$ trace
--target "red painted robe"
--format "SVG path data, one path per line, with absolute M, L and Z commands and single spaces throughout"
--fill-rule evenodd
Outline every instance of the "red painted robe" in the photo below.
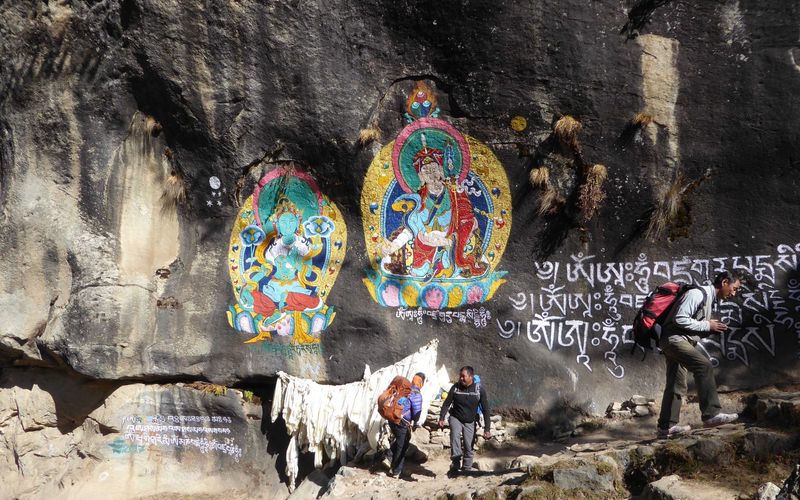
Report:
M 307 295 L 295 292 L 288 292 L 286 300 L 286 305 L 285 310 L 294 311 L 301 311 L 318 307 L 320 303 L 319 297 Z M 277 304 L 269 297 L 259 291 L 255 290 L 251 292 L 254 300 L 254 308 L 255 312 L 263 315 L 268 318 L 274 313 L 277 308 Z
M 450 198 L 452 214 L 451 221 L 446 234 L 449 237 L 455 233 L 454 263 L 459 269 L 468 271 L 469 275 L 480 275 L 485 271 L 485 267 L 475 259 L 474 255 L 464 255 L 464 250 L 469 240 L 473 228 L 477 228 L 477 223 L 468 194 L 463 192 L 459 192 L 455 189 L 448 188 L 448 194 Z M 423 243 L 418 234 L 414 242 L 413 267 L 418 268 L 427 262 L 431 264 L 436 254 L 437 248 Z M 424 204 L 427 199 L 427 185 L 420 190 L 422 202 L 421 210 L 425 208 Z M 442 267 L 439 261 L 434 271 L 438 272 Z

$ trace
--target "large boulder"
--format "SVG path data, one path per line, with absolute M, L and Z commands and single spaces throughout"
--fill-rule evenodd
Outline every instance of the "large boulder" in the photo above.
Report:
M 800 424 L 800 392 L 770 391 L 772 392 L 761 392 L 753 394 L 745 398 L 746 406 L 745 411 L 748 416 L 755 419 L 760 425 L 777 427 L 794 426 Z
M 678 475 L 663 476 L 662 478 L 647 485 L 640 497 L 643 500 L 738 500 L 739 494 L 731 490 L 702 483 L 682 480 Z
M 724 464 L 729 463 L 735 459 L 735 449 L 730 443 L 720 438 L 708 437 L 701 439 L 687 449 L 697 461 L 703 463 L 711 463 Z
M 760 486 L 757 491 L 754 500 L 775 500 L 780 493 L 780 487 L 771 482 L 767 482 Z
M 746 453 L 757 458 L 767 458 L 783 452 L 797 448 L 798 439 L 796 435 L 789 433 L 758 428 L 748 428 L 743 439 L 743 448 Z
M 239 391 L 214 388 L 219 394 L 179 385 L 114 384 L 88 381 L 56 372 L 33 369 L 6 369 L 0 380 L 0 480 L 8 497 L 38 497 L 57 496 L 93 498 L 126 498 L 142 496 L 200 495 L 212 498 L 279 498 L 288 494 L 287 486 L 281 483 L 276 465 L 276 456 L 268 453 L 266 436 L 262 433 L 262 409 L 260 405 L 245 401 Z
M 325 492 L 332 479 L 322 470 L 316 469 L 307 476 L 295 489 L 286 500 L 304 500 L 315 499 Z
M 552 471 L 554 484 L 559 487 L 566 490 L 573 489 L 582 489 L 592 491 L 614 491 L 614 486 L 615 474 L 617 470 L 616 464 L 612 460 L 606 461 L 587 461 L 579 460 L 574 463 L 564 467 L 555 466 Z

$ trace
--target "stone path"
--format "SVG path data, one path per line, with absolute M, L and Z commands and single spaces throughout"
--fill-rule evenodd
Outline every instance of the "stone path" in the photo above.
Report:
M 448 478 L 449 450 L 432 443 L 430 433 L 415 433 L 413 441 L 421 446 L 415 461 L 408 463 L 403 478 L 388 478 L 382 465 L 375 463 L 342 467 L 328 484 L 317 474 L 315 484 L 302 485 L 292 498 L 314 498 L 319 491 L 327 498 L 374 499 L 396 498 L 403 499 L 608 498 L 631 498 L 633 492 L 643 499 L 723 499 L 752 498 L 761 484 L 747 484 L 742 492 L 720 482 L 704 482 L 670 473 L 670 468 L 685 462 L 697 468 L 737 467 L 739 459 L 769 461 L 775 456 L 789 452 L 796 453 L 800 445 L 797 433 L 792 431 L 800 406 L 800 393 L 773 392 L 750 395 L 745 401 L 744 415 L 750 422 L 731 424 L 712 429 L 702 429 L 695 405 L 687 405 L 686 420 L 696 427 L 689 435 L 670 440 L 655 440 L 656 416 L 649 416 L 626 420 L 606 419 L 601 427 L 578 436 L 556 441 L 529 441 L 513 438 L 517 428 L 512 422 L 504 425 L 509 440 L 491 448 L 485 446 L 476 453 L 476 463 L 482 470 L 472 474 Z M 723 405 L 727 411 L 741 410 L 742 400 L 737 397 L 723 395 Z
M 446 477 L 449 464 L 447 450 L 429 455 L 425 463 L 408 463 L 405 478 L 388 478 L 381 465 L 343 467 L 326 490 L 326 497 L 361 499 L 384 498 L 418 499 L 439 498 L 517 498 L 544 489 L 555 489 L 552 498 L 570 498 L 569 492 L 591 491 L 599 498 L 628 498 L 631 474 L 642 474 L 642 486 L 657 479 L 658 471 L 649 471 L 654 477 L 648 477 L 647 467 L 654 468 L 660 456 L 670 458 L 669 453 L 678 453 L 678 458 L 693 459 L 699 464 L 723 464 L 733 458 L 735 446 L 744 446 L 744 452 L 754 457 L 765 457 L 798 447 L 796 435 L 743 424 L 733 424 L 713 429 L 699 429 L 684 437 L 672 440 L 642 439 L 591 440 L 587 437 L 564 443 L 513 443 L 496 450 L 478 451 L 477 462 L 482 470 L 473 474 L 451 478 Z M 755 491 L 739 492 L 718 485 L 701 483 L 672 475 L 646 487 L 641 498 L 670 498 L 715 499 L 738 498 L 741 493 L 751 495 Z M 604 438 L 616 433 L 614 429 L 606 429 L 596 437 Z

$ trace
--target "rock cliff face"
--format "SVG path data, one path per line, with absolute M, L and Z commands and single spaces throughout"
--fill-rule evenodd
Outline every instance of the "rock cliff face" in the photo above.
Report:
M 129 415 L 158 416 L 159 406 L 187 400 L 193 415 L 218 415 L 177 387 L 150 384 L 207 381 L 230 386 L 263 383 L 280 370 L 330 384 L 358 380 L 365 364 L 385 366 L 439 337 L 439 359 L 449 367 L 475 365 L 496 405 L 545 413 L 565 402 L 595 413 L 633 393 L 658 396 L 664 364 L 657 356 L 630 356 L 628 324 L 646 292 L 667 279 L 702 282 L 721 269 L 746 271 L 748 278 L 739 299 L 719 306 L 732 331 L 703 342 L 724 387 L 741 388 L 798 379 L 800 289 L 798 219 L 800 52 L 800 8 L 792 3 L 725 0 L 706 2 L 599 1 L 497 2 L 254 1 L 52 0 L 43 2 L 0 2 L 0 356 L 5 382 L 0 397 L 33 401 L 36 412 L 4 410 L 15 431 L 66 442 L 79 432 L 89 448 L 93 434 L 118 425 L 127 401 L 152 400 Z M 263 175 L 288 164 L 313 176 L 321 194 L 337 207 L 347 228 L 346 249 L 337 266 L 338 277 L 323 301 L 332 308 L 324 331 L 315 330 L 312 316 L 275 298 L 283 323 L 272 325 L 272 338 L 245 344 L 252 336 L 232 329 L 225 314 L 240 295 L 235 294 L 232 230 Z M 455 193 L 470 189 L 472 218 L 452 217 L 475 231 L 439 227 L 455 243 L 429 258 L 414 238 L 400 250 L 414 252 L 398 288 L 374 295 L 362 281 L 375 266 L 398 206 L 390 188 L 404 175 L 418 175 L 405 155 L 389 161 L 392 145 L 402 143 L 416 80 L 424 82 L 438 101 L 439 114 L 409 118 L 435 121 L 444 157 L 458 160 L 444 175 Z M 453 286 L 434 265 L 456 247 L 507 273 L 493 290 L 473 288 L 472 274 Z M 78 391 L 72 400 L 95 399 L 69 428 L 62 428 L 55 392 L 72 371 L 82 384 L 99 384 L 103 391 Z M 228 399 L 222 413 L 236 419 L 246 442 L 258 442 L 238 402 Z M 73 469 L 47 470 L 40 477 L 78 477 Z M 266 285 L 251 275 L 255 287 L 273 302 Z M 290 343 L 303 331 L 307 349 Z M 421 183 L 405 194 L 426 197 Z M 426 257 L 434 264 L 429 277 L 421 269 Z M 90 416 L 103 405 L 112 405 L 102 418 Z M 18 470 L 34 466 L 14 457 Z M 507 230 L 507 242 L 489 238 Z M 364 222 L 372 212 L 380 226 Z M 337 245 L 329 238 L 321 255 Z M 392 303 L 427 306 L 398 309 Z

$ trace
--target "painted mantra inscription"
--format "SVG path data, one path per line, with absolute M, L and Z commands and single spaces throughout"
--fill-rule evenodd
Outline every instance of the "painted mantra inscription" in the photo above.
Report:
M 492 317 L 491 312 L 482 307 L 478 308 L 472 308 L 461 311 L 447 311 L 425 310 L 421 308 L 413 309 L 408 309 L 400 307 L 396 312 L 396 317 L 408 321 L 414 321 L 421 325 L 426 317 L 445 323 L 452 323 L 456 322 L 465 323 L 471 323 L 477 328 L 485 328 Z
M 185 448 L 193 448 L 204 454 L 211 452 L 216 452 L 231 456 L 237 463 L 242 455 L 242 450 L 235 442 L 235 437 L 230 437 L 231 429 L 226 426 L 213 427 L 209 425 L 214 423 L 227 424 L 232 423 L 232 418 L 225 416 L 164 416 L 160 415 L 144 416 L 133 415 L 122 418 L 125 431 L 123 438 L 130 447 L 139 447 L 150 445 L 158 447 Z M 188 425 L 194 423 L 200 425 Z
M 600 362 L 614 378 L 624 378 L 625 369 L 618 354 L 621 348 L 632 346 L 631 325 L 634 316 L 651 290 L 666 281 L 705 283 L 721 270 L 743 271 L 749 276 L 735 300 L 722 302 L 715 314 L 730 327 L 725 334 L 712 336 L 701 341 L 700 345 L 716 367 L 722 358 L 751 367 L 752 357 L 755 352 L 775 357 L 778 341 L 784 342 L 791 339 L 800 358 L 800 281 L 797 276 L 800 247 L 799 243 L 792 246 L 784 244 L 777 246 L 775 254 L 763 255 L 720 257 L 705 259 L 684 257 L 678 260 L 650 262 L 644 253 L 634 262 L 609 263 L 595 261 L 595 255 L 574 254 L 567 263 L 549 261 L 536 263 L 536 290 L 528 293 L 521 292 L 507 297 L 512 307 L 511 317 L 496 319 L 499 335 L 506 340 L 521 337 L 535 344 L 544 345 L 548 350 L 571 349 L 577 351 L 576 362 L 591 372 Z

